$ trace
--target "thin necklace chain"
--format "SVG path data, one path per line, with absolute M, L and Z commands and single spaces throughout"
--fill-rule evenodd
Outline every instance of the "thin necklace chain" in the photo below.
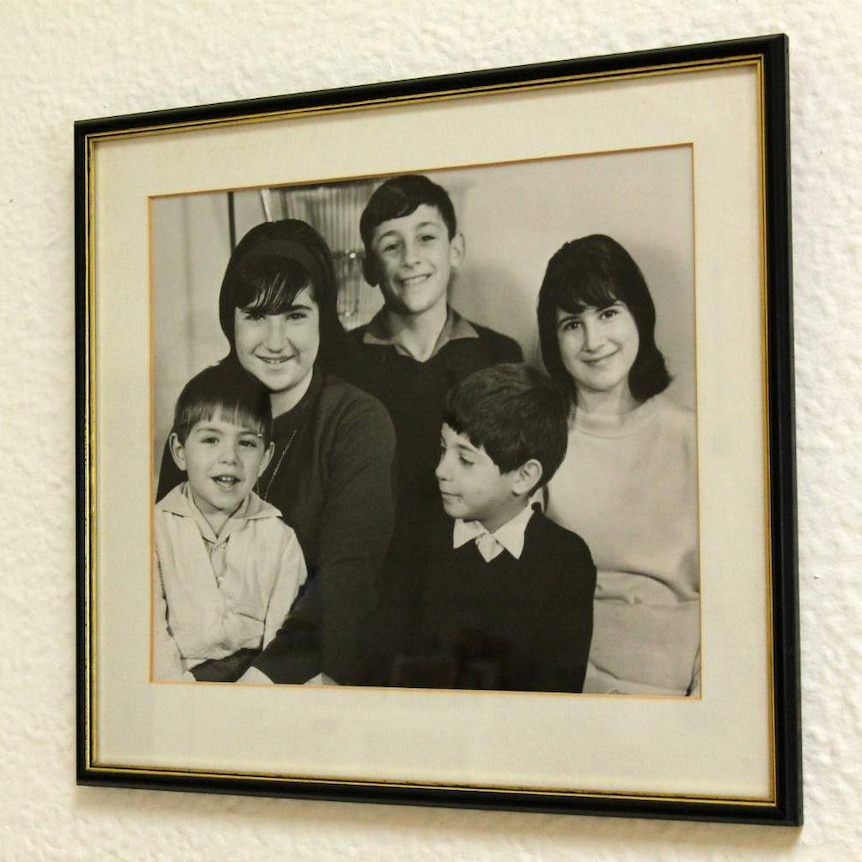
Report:
M 268 502 L 269 493 L 272 487 L 274 481 L 278 473 L 284 459 L 297 433 L 298 429 L 294 429 L 283 450 L 274 468 L 263 494 L 263 499 Z

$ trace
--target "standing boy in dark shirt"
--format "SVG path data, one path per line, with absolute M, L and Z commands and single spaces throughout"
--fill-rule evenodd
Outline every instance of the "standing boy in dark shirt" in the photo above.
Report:
M 447 396 L 436 476 L 444 510 L 455 523 L 439 533 L 418 573 L 417 599 L 404 649 L 393 664 L 390 680 L 394 685 L 578 692 L 582 690 L 592 634 L 592 613 L 596 571 L 588 548 L 579 536 L 559 526 L 530 506 L 530 496 L 550 479 L 564 458 L 567 442 L 567 403 L 560 390 L 540 371 L 524 365 L 505 364 L 479 371 L 455 387 Z
M 448 303 L 448 288 L 464 256 L 464 238 L 458 231 L 454 208 L 447 191 L 424 175 L 402 175 L 387 180 L 372 195 L 360 218 L 360 230 L 365 248 L 364 274 L 368 283 L 380 287 L 385 305 L 368 324 L 350 333 L 352 344 L 348 380 L 378 398 L 387 407 L 397 433 L 398 509 L 393 555 L 422 556 L 426 522 L 442 515 L 433 473 L 438 457 L 440 418 L 447 390 L 473 372 L 500 362 L 520 362 L 523 352 L 514 340 L 464 319 Z

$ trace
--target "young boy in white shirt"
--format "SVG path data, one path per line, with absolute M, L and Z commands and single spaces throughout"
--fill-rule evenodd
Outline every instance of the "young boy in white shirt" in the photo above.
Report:
M 153 617 L 153 679 L 235 682 L 280 629 L 306 577 L 306 565 L 295 532 L 281 520 L 281 511 L 259 499 L 252 489 L 272 456 L 270 399 L 268 390 L 245 370 L 223 365 L 205 369 L 188 383 L 178 399 L 169 445 L 175 463 L 188 477 L 156 504 L 154 518 L 155 554 Z

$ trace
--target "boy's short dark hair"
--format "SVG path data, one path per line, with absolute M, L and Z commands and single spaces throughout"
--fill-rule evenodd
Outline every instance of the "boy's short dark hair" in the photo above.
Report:
M 192 378 L 184 387 L 176 403 L 172 433 L 176 434 L 181 444 L 185 444 L 192 427 L 198 422 L 218 416 L 262 434 L 266 446 L 272 439 L 272 418 L 269 390 L 255 377 L 244 369 L 231 363 L 223 363 L 204 370 Z
M 365 248 L 365 278 L 371 285 L 376 283 L 372 242 L 375 229 L 384 222 L 412 214 L 419 206 L 425 204 L 437 209 L 447 228 L 449 240 L 453 239 L 457 232 L 457 222 L 454 207 L 447 191 L 423 174 L 408 174 L 390 178 L 377 188 L 371 196 L 360 217 L 360 232 Z
M 568 405 L 566 395 L 547 375 L 529 365 L 509 363 L 492 366 L 474 373 L 451 389 L 447 396 L 443 422 L 459 434 L 465 435 L 474 447 L 482 447 L 502 473 L 510 473 L 532 458 L 542 464 L 542 478 L 536 487 L 540 487 L 550 480 L 562 462 L 566 452 L 568 436 Z

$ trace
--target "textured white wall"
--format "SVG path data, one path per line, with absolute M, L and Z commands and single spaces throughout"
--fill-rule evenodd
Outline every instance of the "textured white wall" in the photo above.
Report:
M 499 0 L 484 4 L 437 0 L 433 4 L 392 0 L 176 3 L 172 0 L 0 0 L 0 321 L 0 432 L 8 469 L 0 504 L 3 562 L 0 584 L 0 860 L 180 859 L 185 860 L 544 860 L 856 860 L 862 843 L 862 743 L 862 618 L 858 584 L 862 560 L 862 458 L 859 447 L 862 418 L 862 304 L 858 290 L 862 253 L 862 178 L 858 4 L 847 0 L 792 4 L 775 0 Z M 77 788 L 74 784 L 74 359 L 72 193 L 72 123 L 73 119 L 776 32 L 791 38 L 800 539 L 807 825 L 801 830 L 458 811 Z

